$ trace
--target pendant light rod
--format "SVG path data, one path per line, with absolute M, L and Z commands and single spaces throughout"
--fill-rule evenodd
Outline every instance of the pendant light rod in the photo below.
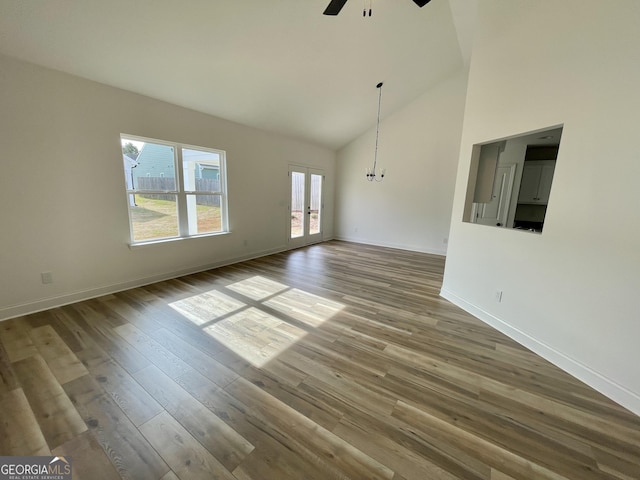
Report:
M 381 82 L 376 85 L 376 87 L 379 91 L 378 109 L 377 113 L 376 134 L 373 169 L 366 169 L 366 176 L 368 181 L 380 181 L 384 178 L 385 172 L 384 168 L 380 173 L 380 176 L 378 180 L 376 172 L 377 160 L 379 137 L 380 115 L 381 107 L 381 98 L 383 82 Z
M 377 158 L 378 147 L 379 133 L 380 115 L 381 107 L 381 98 L 383 82 L 376 84 L 379 91 L 379 96 L 377 116 L 376 137 L 375 147 L 374 160 L 374 164 L 373 168 L 375 173 Z

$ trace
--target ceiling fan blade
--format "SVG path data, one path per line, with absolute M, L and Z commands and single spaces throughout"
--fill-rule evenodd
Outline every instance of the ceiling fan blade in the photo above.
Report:
M 325 15 L 334 15 L 332 16 L 338 15 L 338 14 L 341 10 L 345 4 L 347 0 L 331 0 L 329 4 L 323 13 Z
M 419 6 L 419 7 L 423 7 L 431 1 L 429 0 L 413 0 L 415 4 Z

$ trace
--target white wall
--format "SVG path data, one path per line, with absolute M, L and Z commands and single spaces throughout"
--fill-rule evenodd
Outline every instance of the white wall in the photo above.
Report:
M 443 295 L 532 348 L 640 415 L 640 303 L 640 210 L 638 206 L 638 180 L 640 176 L 640 151 L 637 142 L 640 115 L 640 3 L 636 0 L 606 2 L 599 0 L 481 0 L 471 65 Z M 526 232 L 461 223 L 472 145 L 557 124 L 565 124 L 543 234 L 537 235 Z M 495 301 L 495 290 L 503 290 L 502 304 Z
M 285 249 L 287 244 L 288 163 L 302 164 L 324 169 L 327 176 L 325 195 L 325 238 L 333 237 L 333 212 L 335 153 L 330 150 L 246 127 L 138 95 L 4 57 L 0 57 L 0 279 L 0 319 L 163 278 Z M 226 150 L 228 166 L 229 213 L 231 234 L 178 241 L 166 244 L 130 249 L 127 204 L 119 133 L 124 133 Z M 55 283 L 43 286 L 39 275 L 44 271 L 52 271 Z
M 461 68 L 455 75 L 424 94 L 408 106 L 381 121 L 378 157 L 378 165 L 386 170 L 386 177 L 379 183 L 365 181 L 365 168 L 372 166 L 375 147 L 375 126 L 338 152 L 336 183 L 336 217 L 335 230 L 337 238 L 358 242 L 439 254 L 445 254 L 447 245 L 444 240 L 448 237 L 465 97 L 466 73 Z

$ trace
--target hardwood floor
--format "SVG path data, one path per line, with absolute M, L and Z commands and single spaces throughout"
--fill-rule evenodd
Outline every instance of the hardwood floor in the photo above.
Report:
M 341 242 L 330 242 L 102 297 L 0 323 L 0 455 L 72 455 L 75 479 L 234 479 L 238 480 L 293 479 L 458 479 L 481 480 L 538 479 L 640 479 L 640 419 L 491 328 L 439 297 L 444 261 L 441 257 Z

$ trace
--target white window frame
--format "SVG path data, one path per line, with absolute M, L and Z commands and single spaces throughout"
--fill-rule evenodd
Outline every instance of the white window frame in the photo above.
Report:
M 226 163 L 226 152 L 222 150 L 144 137 L 122 133 L 120 136 L 121 140 L 131 140 L 140 142 L 151 143 L 173 147 L 176 190 L 149 190 L 129 189 L 125 183 L 129 220 L 130 246 L 161 243 L 196 237 L 214 236 L 229 233 L 227 184 Z M 178 236 L 160 237 L 135 241 L 131 211 L 129 200 L 131 194 L 171 194 L 176 195 Z M 212 153 L 219 155 L 219 191 L 201 191 L 185 190 L 182 149 L 189 149 Z M 216 232 L 196 233 L 190 233 L 187 199 L 187 195 L 214 195 L 220 197 L 221 230 Z

